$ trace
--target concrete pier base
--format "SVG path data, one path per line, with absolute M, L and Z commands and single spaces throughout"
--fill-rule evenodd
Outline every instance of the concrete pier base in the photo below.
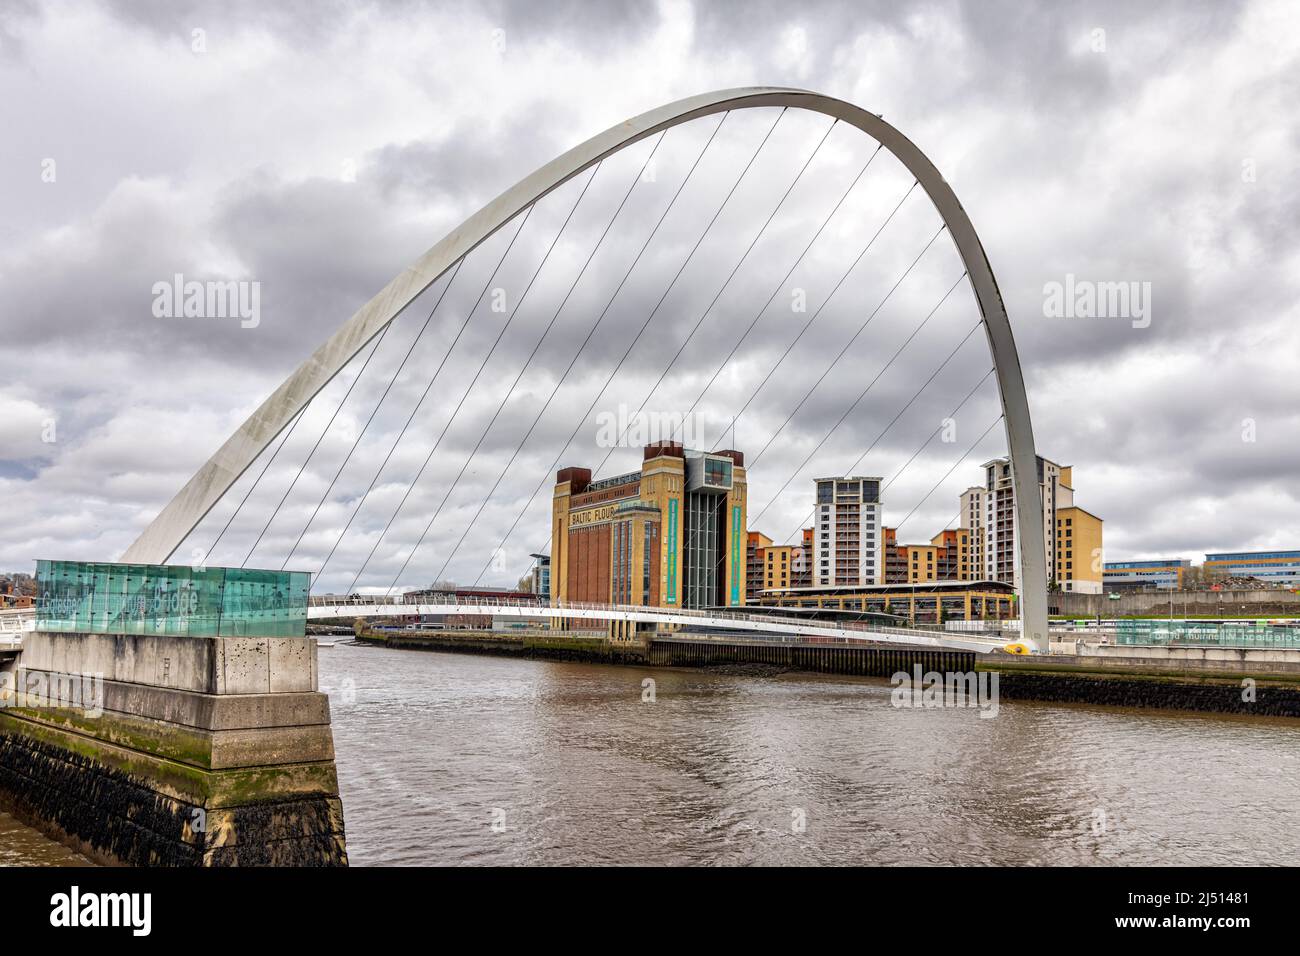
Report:
M 0 686 L 0 805 L 20 819 L 105 864 L 193 866 L 262 865 L 346 865 L 347 859 L 327 697 L 318 691 L 315 638 L 209 638 L 59 633 L 28 634 L 20 659 Z

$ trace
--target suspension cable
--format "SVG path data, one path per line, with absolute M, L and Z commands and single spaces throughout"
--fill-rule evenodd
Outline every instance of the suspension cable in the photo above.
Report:
M 811 326 L 878 237 L 917 184 L 914 180 L 912 187 L 900 200 L 858 256 L 841 277 L 834 287 L 786 350 L 764 379 L 752 393 L 739 412 L 732 417 L 732 427 L 737 418 L 742 414 L 782 363 L 803 335 Z M 946 228 L 944 223 L 934 234 L 891 287 L 879 304 L 868 317 L 859 329 L 857 334 L 861 333 L 884 305 Z M 693 545 L 699 529 L 695 527 L 687 539 L 685 547 L 687 551 Z M 714 446 L 715 452 L 721 439 Z
M 730 114 L 729 110 L 723 116 L 712 132 L 667 206 L 621 280 L 613 295 L 607 303 L 568 366 L 556 385 L 542 410 L 543 413 L 548 406 L 594 333 L 605 317 L 624 284 L 630 276 L 662 224 L 698 168 L 701 161 L 713 143 L 718 133 Z M 506 396 L 476 444 L 457 476 L 439 504 L 426 529 L 426 534 L 433 524 L 452 493 L 455 489 L 473 457 L 478 451 L 495 421 L 519 382 L 541 343 L 541 338 L 512 384 Z M 513 462 L 529 436 L 532 432 L 541 416 L 541 412 L 530 426 L 528 432 L 516 447 L 506 467 L 498 477 L 493 486 L 492 491 L 481 501 L 480 506 L 440 569 L 434 580 L 440 579 L 452 557 L 458 549 L 485 506 L 488 499 L 504 477 L 505 472 Z M 596 248 L 592 252 L 573 285 L 565 296 L 547 328 L 543 333 L 542 340 L 547 334 L 582 277 L 595 254 Z M 597 243 L 598 248 L 612 227 L 622 209 L 622 203 Z M 389 589 L 389 593 L 396 587 L 401 575 L 406 570 L 405 562 Z M 763 139 L 764 143 L 786 111 L 784 107 L 771 128 Z M 624 198 L 624 203 L 642 177 L 639 173 L 629 188 L 628 193 Z M 423 542 L 423 535 L 407 559 L 407 563 Z
M 584 414 L 580 416 L 574 434 L 576 434 L 576 429 L 580 429 L 585 422 L 587 416 L 604 394 L 609 384 L 622 367 L 658 312 L 669 294 L 720 216 L 734 195 L 737 189 L 753 165 L 786 111 L 783 109 L 750 158 L 748 162 L 735 181 L 705 228 L 703 232 L 690 251 L 660 298 L 643 323 L 611 373 L 607 377 L 604 384 Z M 490 491 L 481 503 L 477 511 L 449 556 L 443 566 L 443 570 L 457 551 L 468 532 L 473 526 L 496 490 L 504 476 L 554 399 L 560 388 L 579 358 L 616 299 L 620 291 L 648 246 L 659 226 L 657 223 L 655 228 L 637 256 L 607 302 L 595 324 L 589 332 L 558 382 L 539 412 L 512 456 Z M 536 490 L 533 495 L 516 517 L 493 553 L 500 553 L 523 514 L 531 504 L 536 495 Z M 493 562 L 493 557 L 489 557 L 484 567 L 479 573 L 475 580 L 476 586 Z M 661 224 L 678 197 L 674 196 L 672 202 L 665 211 L 659 222 Z M 748 248 L 751 250 L 768 223 L 764 223 L 763 227 Z M 710 309 L 722 293 L 721 289 L 708 308 Z M 730 276 L 723 285 L 724 290 L 731 279 Z M 748 254 L 748 249 L 741 259 L 742 263 Z M 731 277 L 735 275 L 736 269 L 732 269 Z M 554 463 L 547 472 L 554 469 Z M 769 216 L 767 222 L 771 221 L 772 216 Z M 737 263 L 737 270 L 741 263 Z M 561 449 L 562 456 L 565 449 Z M 442 571 L 437 575 L 441 577 Z M 821 142 L 825 141 L 824 135 Z M 829 135 L 829 127 L 826 135 Z M 786 195 L 790 194 L 788 189 Z M 677 195 L 680 195 L 680 188 Z M 834 121 L 831 126 L 835 126 Z
M 240 566 L 245 567 L 295 486 L 318 449 L 324 437 L 329 431 L 341 410 L 381 345 L 393 323 L 391 320 L 381 330 L 374 346 L 364 361 L 357 375 L 349 385 L 344 397 L 336 408 L 292 481 L 246 555 Z
M 493 341 L 482 362 L 478 363 L 478 368 L 474 370 L 474 374 L 464 392 L 460 394 L 460 401 L 456 402 L 456 407 L 451 409 L 451 416 L 446 420 L 429 450 L 420 466 L 420 470 L 416 472 L 415 476 L 407 486 L 406 492 L 402 492 L 402 498 L 385 523 L 380 534 L 370 549 L 369 554 L 365 555 L 365 559 L 352 578 L 352 584 L 348 586 L 347 594 L 355 590 L 356 584 L 361 578 L 370 562 L 373 558 L 396 519 L 406 504 L 408 499 L 426 470 L 428 470 L 429 465 L 447 433 L 456 419 L 473 389 L 493 356 L 497 352 L 497 348 L 519 312 L 519 307 L 528 293 L 537 277 L 555 249 L 555 243 L 559 242 L 560 235 L 564 235 L 564 230 L 568 228 L 569 221 L 573 220 L 573 213 L 577 213 L 577 207 L 582 205 L 582 200 L 597 175 L 601 170 L 602 163 L 597 163 L 582 188 L 564 220 L 560 226 L 559 230 L 551 240 L 550 245 L 546 247 L 546 253 L 528 281 L 528 285 L 524 286 L 524 293 L 515 303 L 510 312 L 505 324 L 501 326 L 497 333 L 497 337 Z M 507 256 L 511 252 L 508 246 L 491 274 L 478 294 L 478 298 L 474 300 L 473 306 L 469 312 L 469 316 L 473 316 L 490 288 Z M 523 217 L 525 222 L 536 207 L 536 202 L 528 206 L 528 216 Z M 518 232 L 515 233 L 515 239 L 519 238 L 519 233 L 525 229 L 522 223 Z M 516 245 L 511 238 L 511 246 Z
M 880 490 L 881 495 L 906 469 L 943 428 L 942 424 L 933 431 L 893 478 L 883 484 Z M 995 371 L 997 367 L 991 367 L 957 405 L 946 418 L 953 418 Z M 875 446 L 885 432 L 882 432 L 875 442 L 865 450 L 849 468 L 840 472 L 840 474 L 852 474 Z M 788 541 L 801 532 L 804 525 L 815 516 L 816 511 L 814 507 L 796 529 L 786 536 L 784 540 Z
M 850 347 L 871 321 L 871 316 L 848 341 L 781 424 L 755 456 L 749 460 L 749 466 L 753 467 L 834 368 Z M 877 375 L 851 406 L 849 412 L 860 402 L 863 397 L 930 321 L 965 277 L 967 273 L 964 271 L 896 351 Z
M 515 232 L 466 315 L 466 324 L 472 318 L 491 287 L 510 252 L 530 217 L 535 205 L 531 203 L 525 211 L 519 226 Z M 413 489 L 415 481 L 417 481 L 429 464 L 442 438 L 450 424 L 450 420 L 445 426 L 431 449 L 412 483 L 408 485 L 397 508 L 391 516 L 384 528 L 385 534 Z M 373 556 L 378 546 L 378 540 L 367 558 L 367 563 Z M 466 399 L 468 388 L 461 398 L 461 404 Z M 356 582 L 355 576 L 353 583 L 346 593 L 350 593 Z M 458 403 L 457 410 L 461 407 Z
M 969 398 L 973 396 L 980 386 L 996 371 L 991 367 L 966 397 L 950 415 L 934 429 L 922 444 L 895 474 L 880 487 L 882 493 L 901 477 L 906 470 L 921 453 L 943 430 L 946 422 L 954 419 L 957 413 Z
M 464 404 L 518 313 L 519 308 L 556 247 L 603 165 L 602 161 L 596 164 L 574 203 L 525 287 L 524 291 L 516 301 L 507 320 L 498 333 L 494 341 L 444 426 L 422 465 L 377 539 L 365 561 L 354 577 L 349 593 L 351 592 L 408 499 L 411 492 L 419 481 L 444 437 L 456 419 Z M 483 289 L 484 295 L 492 280 Z
M 793 271 L 793 267 L 773 290 L 772 294 L 742 335 L 740 339 L 719 365 L 692 404 L 683 418 L 682 424 L 689 420 L 694 411 L 727 365 L 747 339 L 759 320 L 783 288 L 790 275 Z M 916 187 L 918 181 L 914 180 L 909 188 L 871 239 L 840 278 L 822 305 L 826 303 L 857 265 L 883 229 Z M 677 434 L 678 429 L 674 429 L 673 436 Z M 879 148 L 872 158 L 879 153 Z M 804 258 L 801 254 L 799 262 Z M 806 247 L 804 254 L 808 251 Z
M 290 427 L 249 488 L 246 492 L 205 554 L 210 555 L 214 553 L 220 541 L 234 521 L 251 495 L 285 446 L 310 405 L 314 397 L 296 413 Z
M 464 256 L 457 261 L 454 271 L 448 281 L 443 287 L 423 324 L 411 341 L 404 356 L 391 377 L 363 426 L 359 431 L 353 443 L 281 566 L 281 571 L 285 568 L 293 556 L 374 420 L 431 323 L 439 307 L 450 288 L 464 261 Z
M 802 262 L 817 240 L 852 192 L 883 147 L 878 146 L 858 172 L 830 210 L 822 220 L 817 229 L 773 290 L 764 304 L 758 311 L 743 336 L 741 342 L 759 320 L 789 278 Z M 648 402 L 672 365 L 684 350 L 683 346 L 649 392 L 642 401 L 641 409 Z M 568 441 L 552 465 L 551 471 L 568 449 L 585 422 L 585 415 L 584 421 L 580 421 L 569 437 Z M 549 479 L 549 472 L 544 475 L 525 506 L 525 511 L 530 507 Z M 607 451 L 598 468 L 603 466 L 613 452 L 613 447 Z M 543 554 L 551 547 L 549 539 L 540 550 Z M 522 512 L 515 520 L 515 525 L 522 517 Z
M 704 155 L 703 150 L 661 215 L 604 307 L 523 436 L 516 445 L 508 460 L 445 560 L 434 579 L 439 580 L 529 438 L 606 316 L 610 308 L 662 225 Z M 510 399 L 545 338 L 572 296 L 598 251 L 614 225 L 636 186 L 642 180 L 653 154 L 641 169 L 557 308 L 550 321 L 483 432 L 457 478 L 447 493 L 447 498 L 453 492 L 465 470 Z M 712 131 L 715 137 L 722 122 Z M 712 135 L 705 146 L 705 152 L 713 139 Z
M 730 427 L 734 428 L 735 422 L 748 408 L 831 301 L 834 296 L 890 221 L 906 199 L 906 194 L 856 259 L 798 333 L 739 410 L 732 417 Z M 939 228 L 891 287 L 882 300 L 862 324 L 854 338 L 863 331 L 946 228 L 946 223 Z M 715 451 L 725 436 L 725 431 L 714 446 Z M 914 182 L 908 196 L 918 183 Z
M 631 422 L 638 417 L 676 362 L 685 351 L 718 301 L 771 223 L 803 176 L 839 120 L 835 120 L 824 134 L 762 226 L 717 293 L 701 315 L 683 342 L 642 401 L 635 414 L 629 421 L 612 447 L 607 451 L 605 456 L 592 473 L 598 473 L 610 456 L 615 448 L 620 447 L 622 441 L 631 427 Z M 849 187 L 850 191 L 866 168 L 865 164 Z M 871 160 L 883 147 L 878 145 L 876 150 L 868 160 L 868 166 Z
M 884 374 L 884 368 L 859 395 L 796 468 L 753 520 L 755 524 L 780 497 L 791 483 L 825 444 L 831 436 L 857 407 L 865 396 Z M 906 412 L 914 403 L 920 395 L 938 376 L 982 324 L 982 321 L 977 321 L 939 366 L 915 392 L 866 450 L 870 452 L 889 430 Z
M 459 341 L 468 324 L 472 313 L 467 312 L 458 330 L 420 396 L 362 496 L 346 522 L 316 574 L 317 578 L 323 574 L 339 545 L 354 521 L 411 424 L 430 393 L 432 388 Z M 448 289 L 455 280 L 464 261 L 462 256 L 448 284 Z M 441 302 L 441 295 L 434 307 L 435 312 Z
M 998 423 L 1004 419 L 1004 415 L 1000 413 L 980 436 L 953 464 L 948 470 L 922 498 L 912 510 L 895 527 L 895 532 L 902 528 L 907 522 L 923 505 L 952 473 L 971 453 Z

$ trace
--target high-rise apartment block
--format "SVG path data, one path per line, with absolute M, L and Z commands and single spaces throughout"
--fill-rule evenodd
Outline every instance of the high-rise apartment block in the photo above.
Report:
M 1098 594 L 1102 589 L 1103 520 L 1075 504 L 1071 466 L 1062 466 L 1038 456 L 1037 474 L 1042 503 L 1044 548 L 1049 586 L 1054 584 L 1062 590 Z M 1009 458 L 999 458 L 985 463 L 985 486 L 968 488 L 960 497 L 960 526 L 968 531 L 980 578 L 1020 586 L 1016 557 L 1018 534 L 1015 519 L 1015 499 Z
M 857 586 L 883 583 L 883 543 L 881 527 L 880 477 L 851 476 L 815 479 L 816 494 L 811 571 L 811 584 L 815 586 Z

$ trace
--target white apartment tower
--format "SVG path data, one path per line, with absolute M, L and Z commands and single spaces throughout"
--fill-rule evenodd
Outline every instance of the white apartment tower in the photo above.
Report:
M 1077 532 L 1081 541 L 1085 526 L 1092 531 L 1087 543 L 1101 544 L 1101 520 L 1074 505 L 1071 467 L 1060 466 L 1039 456 L 1037 460 L 1037 474 L 1042 503 L 1044 551 L 1048 582 L 1056 582 L 1063 590 L 1100 591 L 1100 574 L 1091 573 L 1089 554 L 1075 557 L 1071 544 Z M 1014 496 L 1009 458 L 997 458 L 984 464 L 986 475 L 984 486 L 968 488 L 960 497 L 960 525 L 971 530 L 972 548 L 978 545 L 982 569 L 979 573 L 984 579 L 1010 583 L 1019 590 L 1020 582 L 1015 558 L 1017 545 Z
M 812 582 L 815 586 L 868 585 L 883 583 L 883 547 L 881 526 L 880 477 L 851 476 L 815 479 L 816 499 L 814 526 Z
M 984 464 L 986 475 L 984 487 L 968 489 L 961 497 L 963 526 L 978 531 L 982 541 L 983 577 L 987 580 L 1010 583 L 1019 590 L 1020 582 L 1015 558 L 1017 545 L 1014 496 L 1009 458 L 997 458 Z M 1039 456 L 1037 460 L 1037 471 L 1043 505 L 1044 553 L 1047 558 L 1047 580 L 1056 581 L 1052 540 L 1058 502 L 1064 494 L 1072 504 L 1072 490 L 1061 484 L 1061 467 Z M 973 507 L 978 500 L 979 507 Z

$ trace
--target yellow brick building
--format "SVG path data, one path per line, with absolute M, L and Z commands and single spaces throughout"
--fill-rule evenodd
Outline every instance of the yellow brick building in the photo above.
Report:
M 1101 591 L 1104 570 L 1103 553 L 1103 520 L 1076 505 L 1056 509 L 1055 555 L 1056 579 L 1063 590 L 1097 594 Z
M 796 571 L 796 562 L 803 560 L 803 546 L 783 545 L 770 545 L 764 549 L 763 560 L 763 586 L 765 590 L 775 588 L 784 588 L 792 586 Z

